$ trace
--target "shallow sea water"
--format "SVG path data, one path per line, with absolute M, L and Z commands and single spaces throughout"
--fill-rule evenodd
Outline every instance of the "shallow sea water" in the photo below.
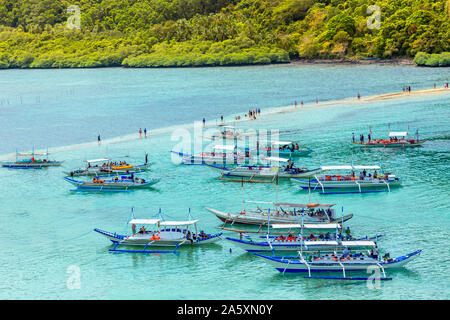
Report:
M 0 256 L 0 298 L 9 299 L 449 299 L 449 269 L 450 191 L 449 187 L 450 131 L 450 93 L 355 104 L 339 103 L 329 106 L 309 106 L 318 96 L 321 102 L 353 97 L 359 92 L 362 96 L 397 91 L 404 85 L 410 85 L 415 89 L 432 87 L 449 81 L 449 69 L 426 69 L 407 66 L 376 66 L 283 65 L 260 67 L 177 69 L 15 70 L 0 72 L 0 154 L 13 154 L 17 148 L 21 151 L 50 148 L 52 158 L 64 160 L 63 167 L 40 170 L 0 170 L 0 230 L 4 236 Z M 262 184 L 246 185 L 217 181 L 218 173 L 201 166 L 178 166 L 171 162 L 170 151 L 177 142 L 170 139 L 173 130 L 203 118 L 213 123 L 222 115 L 242 114 L 255 105 L 262 109 L 262 117 L 257 121 L 241 122 L 241 129 L 279 129 L 281 139 L 297 140 L 314 150 L 310 157 L 300 158 L 302 166 L 313 167 L 334 164 L 379 164 L 404 179 L 403 186 L 388 193 L 333 195 L 311 194 L 311 202 L 336 203 L 338 210 L 356 214 L 348 223 L 355 235 L 386 234 L 378 246 L 396 257 L 423 248 L 422 255 L 401 270 L 387 272 L 394 280 L 381 283 L 381 289 L 369 289 L 365 282 L 308 280 L 298 275 L 283 275 L 267 264 L 224 240 L 215 245 L 182 249 L 179 254 L 115 254 L 108 252 L 109 242 L 92 230 L 96 228 L 118 232 L 128 232 L 127 222 L 132 208 L 136 217 L 143 218 L 154 216 L 160 210 L 170 218 L 185 219 L 189 209 L 205 231 L 217 232 L 221 222 L 202 207 L 207 206 L 225 210 L 239 210 L 243 199 L 306 203 L 309 195 L 291 182 L 281 182 L 278 186 Z M 162 178 L 153 189 L 121 193 L 73 193 L 72 186 L 63 180 L 63 171 L 82 166 L 84 160 L 102 157 L 121 158 L 141 163 L 147 151 L 154 166 L 146 176 Z M 351 133 L 367 135 L 370 126 L 374 137 L 386 137 L 389 125 L 392 131 L 419 131 L 421 138 L 429 139 L 422 148 L 407 150 L 359 150 L 350 146 Z M 307 107 L 291 112 L 264 116 L 264 112 L 273 107 L 291 105 L 304 99 Z M 73 266 L 80 269 L 80 289 L 70 289 Z M 151 130 L 148 138 L 137 139 L 139 126 Z M 100 146 L 94 141 L 100 132 L 104 140 Z

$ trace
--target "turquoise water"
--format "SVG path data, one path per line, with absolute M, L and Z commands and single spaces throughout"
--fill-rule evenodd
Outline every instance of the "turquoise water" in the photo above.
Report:
M 297 111 L 264 116 L 264 111 L 272 107 L 292 105 L 294 100 L 310 103 L 318 97 L 321 102 L 357 96 L 358 91 L 363 96 L 401 90 L 405 84 L 415 89 L 440 86 L 450 78 L 448 69 L 425 69 L 408 66 L 307 66 L 283 65 L 262 67 L 181 69 L 13 70 L 0 72 L 0 135 L 0 154 L 11 154 L 17 150 L 54 148 L 53 158 L 65 161 L 62 167 L 45 170 L 0 170 L 2 249 L 0 255 L 0 298 L 5 299 L 426 299 L 450 299 L 448 242 L 450 226 L 449 160 L 450 156 L 450 93 L 428 96 L 409 96 L 399 99 L 367 103 L 340 103 L 319 107 L 309 106 Z M 92 230 L 96 228 L 119 232 L 128 231 L 126 223 L 133 207 L 136 218 L 151 217 L 160 210 L 172 218 L 185 219 L 189 210 L 207 232 L 215 232 L 221 221 L 202 208 L 208 206 L 225 210 L 239 210 L 241 200 L 275 200 L 293 202 L 308 202 L 308 195 L 289 181 L 274 185 L 247 185 L 243 190 L 239 184 L 216 181 L 217 173 L 205 167 L 178 166 L 172 163 L 169 152 L 177 142 L 171 140 L 172 129 L 204 118 L 214 123 L 221 115 L 241 114 L 257 106 L 263 110 L 259 121 L 241 122 L 242 129 L 279 129 L 281 138 L 298 140 L 314 150 L 313 156 L 302 159 L 302 164 L 309 167 L 328 164 L 380 164 L 405 180 L 403 186 L 389 193 L 342 195 L 312 195 L 312 201 L 333 203 L 356 216 L 347 223 L 357 235 L 386 234 L 379 246 L 396 257 L 423 248 L 423 254 L 402 270 L 388 272 L 394 281 L 383 282 L 380 289 L 369 289 L 364 283 L 304 279 L 297 275 L 282 275 L 269 265 L 223 240 L 216 245 L 183 249 L 176 255 L 111 254 L 109 242 Z M 70 191 L 73 187 L 64 181 L 62 171 L 81 166 L 85 159 L 104 157 L 125 157 L 141 163 L 147 151 L 154 164 L 149 176 L 163 179 L 153 189 L 114 194 L 74 193 Z M 387 136 L 388 126 L 394 131 L 419 131 L 421 138 L 430 139 L 423 147 L 410 150 L 357 150 L 350 147 L 351 132 L 368 134 L 369 126 L 375 136 Z M 80 289 L 70 289 L 67 283 L 73 275 L 72 268 L 80 268 Z M 148 139 L 137 139 L 139 127 L 150 129 Z M 100 146 L 95 141 L 99 132 L 104 140 Z

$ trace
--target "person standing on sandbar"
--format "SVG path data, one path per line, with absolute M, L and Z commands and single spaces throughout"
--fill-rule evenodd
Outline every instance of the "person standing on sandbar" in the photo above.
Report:
M 99 133 L 98 138 L 98 144 L 102 143 L 101 142 L 101 138 Z

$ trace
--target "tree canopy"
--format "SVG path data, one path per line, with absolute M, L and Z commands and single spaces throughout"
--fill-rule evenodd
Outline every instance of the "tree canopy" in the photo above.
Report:
M 380 0 L 376 2 L 379 12 L 371 7 L 373 1 L 363 0 L 69 0 L 0 0 L 0 68 L 58 68 L 124 66 L 134 67 L 207 66 L 282 63 L 294 59 L 391 58 L 420 56 L 414 61 L 424 61 L 425 57 L 436 61 L 436 55 L 450 51 L 450 27 L 447 0 Z M 80 14 L 80 29 L 69 29 L 67 23 L 75 13 L 67 8 L 78 5 Z M 371 24 L 378 13 L 380 18 L 379 25 L 374 28 Z M 447 65 L 448 58 L 443 58 L 437 65 Z

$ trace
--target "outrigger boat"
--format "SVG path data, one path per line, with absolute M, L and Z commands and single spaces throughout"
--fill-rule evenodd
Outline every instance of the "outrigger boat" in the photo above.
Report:
M 16 151 L 16 160 L 13 162 L 1 162 L 2 167 L 14 169 L 40 169 L 50 167 L 60 166 L 62 163 L 62 161 L 54 161 L 48 159 L 48 150 L 44 153 L 36 153 L 34 150 L 30 153 L 20 153 Z M 42 159 L 36 158 L 41 156 L 46 156 Z M 28 157 L 25 159 L 19 159 L 22 157 Z
M 224 166 L 213 165 L 205 164 L 209 167 L 222 173 L 218 180 L 242 182 L 255 182 L 270 183 L 280 179 L 300 178 L 311 177 L 324 171 L 320 168 L 315 169 L 301 168 L 297 168 L 293 166 L 292 160 L 276 157 L 266 157 L 267 165 L 242 165 L 232 168 Z M 286 166 L 281 167 L 278 165 L 271 165 L 271 161 L 290 163 Z M 249 180 L 244 180 L 247 176 Z M 268 179 L 272 181 L 263 181 Z M 232 179 L 234 178 L 242 178 L 240 179 Z
M 91 180 L 85 181 L 75 180 L 71 178 L 67 177 L 64 178 L 66 181 L 78 187 L 72 191 L 93 191 L 98 192 L 121 191 L 129 191 L 135 189 L 141 189 L 150 187 L 160 181 L 160 179 L 153 179 L 147 180 L 135 177 L 134 178 L 134 174 L 127 174 L 114 177 L 109 176 L 103 177 L 95 177 Z
M 376 165 L 370 166 L 340 165 L 342 166 L 322 166 L 321 171 L 342 170 L 350 171 L 350 174 L 342 175 L 324 175 L 320 176 L 314 175 L 313 179 L 301 179 L 295 178 L 290 180 L 300 185 L 302 189 L 307 189 L 313 191 L 317 190 L 322 192 L 321 194 L 346 193 L 360 193 L 390 191 L 392 187 L 396 187 L 401 185 L 401 179 L 390 173 L 384 173 L 384 175 L 379 175 L 376 170 L 381 170 L 381 167 Z M 334 190 L 337 189 L 343 189 L 350 190 L 355 189 L 358 191 L 345 191 L 325 192 L 325 190 Z M 355 170 L 363 170 L 359 176 L 355 176 Z M 375 170 L 373 174 L 366 174 L 366 170 Z M 370 189 L 370 191 L 362 191 L 365 189 Z
M 389 132 L 389 139 L 373 139 L 367 142 L 359 141 L 352 141 L 353 144 L 366 148 L 400 148 L 417 147 L 422 145 L 427 140 L 419 140 L 418 133 L 417 131 L 416 135 L 416 139 L 412 139 L 408 137 L 408 132 Z
M 268 223 L 287 224 L 298 223 L 302 218 L 306 224 L 323 224 L 344 222 L 352 218 L 353 214 L 342 215 L 338 217 L 332 204 L 320 204 L 316 203 L 304 204 L 269 202 L 257 201 L 245 201 L 242 203 L 254 204 L 257 208 L 244 208 L 238 213 L 233 214 L 214 209 L 206 206 L 205 209 L 211 212 L 222 221 L 233 224 L 262 225 L 267 225 Z M 263 207 L 264 205 L 269 207 Z
M 220 240 L 222 233 L 214 234 L 208 234 L 203 231 L 198 232 L 197 227 L 198 220 L 178 221 L 165 221 L 161 219 L 133 219 L 128 222 L 132 227 L 132 234 L 128 235 L 122 235 L 101 230 L 96 228 L 94 231 L 104 236 L 111 241 L 115 246 L 108 251 L 115 252 L 148 253 L 169 253 L 176 252 L 180 246 L 193 246 L 214 243 Z M 136 250 L 118 249 L 119 246 L 143 246 L 143 250 Z M 170 251 L 165 250 L 161 251 L 150 250 L 146 249 L 154 247 L 174 247 L 174 250 Z M 137 233 L 136 231 L 136 225 L 143 225 Z M 146 230 L 145 226 L 151 226 L 151 230 Z M 194 230 L 189 229 L 193 226 Z
M 308 273 L 308 278 L 334 279 L 349 280 L 375 280 L 375 278 L 367 277 L 347 277 L 345 272 L 356 272 L 354 271 L 366 272 L 377 269 L 381 271 L 384 277 L 376 278 L 380 280 L 392 280 L 385 275 L 385 269 L 401 268 L 418 256 L 419 256 L 422 250 L 418 250 L 406 255 L 391 259 L 387 253 L 381 260 L 377 257 L 369 256 L 362 253 L 356 254 L 339 255 L 335 253 L 333 254 L 317 254 L 309 252 L 304 254 L 299 250 L 299 256 L 294 258 L 290 257 L 271 256 L 267 256 L 255 253 L 254 255 L 262 258 L 267 262 L 274 266 L 280 273 Z M 344 277 L 313 277 L 312 274 L 318 272 L 342 272 Z
M 286 236 L 282 235 L 274 237 L 267 236 L 265 240 L 254 240 L 249 237 L 241 238 L 226 237 L 226 240 L 230 241 L 248 252 L 285 251 L 313 250 L 323 252 L 338 252 L 343 251 L 346 247 L 349 251 L 372 250 L 377 244 L 373 241 L 376 237 L 371 238 L 353 239 L 344 240 L 334 234 L 325 236 L 323 234 L 317 235 L 304 236 L 300 234 L 296 235 L 291 233 Z M 287 226 L 275 224 L 271 226 L 275 229 L 284 228 Z
M 147 171 L 150 167 L 150 163 L 147 162 L 143 164 L 137 165 L 133 165 L 129 164 L 124 161 L 118 163 L 106 158 L 87 160 L 87 164 L 86 168 L 77 169 L 69 172 L 64 173 L 72 177 L 77 176 L 100 176 L 133 173 L 137 173 Z
M 192 155 L 185 153 L 180 152 L 172 151 L 171 152 L 178 155 L 183 158 L 181 164 L 192 165 L 217 164 L 230 164 L 243 163 L 247 161 L 252 161 L 256 163 L 258 162 L 256 157 L 252 157 L 248 152 L 243 153 L 237 152 L 236 146 L 228 145 L 213 145 L 213 151 L 209 152 L 205 152 L 199 153 Z

